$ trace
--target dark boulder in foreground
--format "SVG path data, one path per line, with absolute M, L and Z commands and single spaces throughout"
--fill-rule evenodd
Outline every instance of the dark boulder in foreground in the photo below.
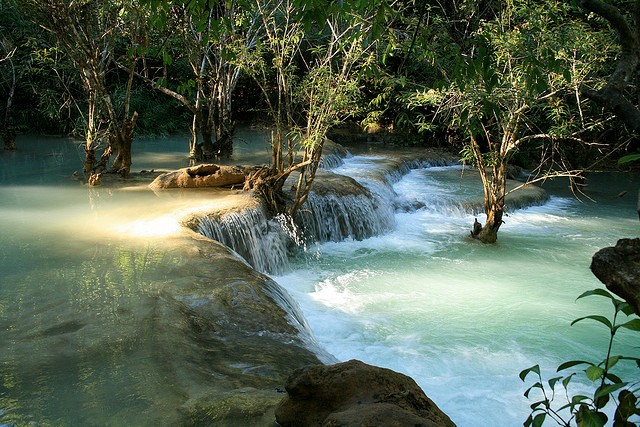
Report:
M 276 409 L 276 419 L 282 427 L 341 426 L 346 427 L 355 426 L 379 427 L 398 426 L 414 426 L 435 427 L 456 425 L 424 393 L 414 380 L 407 376 L 388 369 L 372 366 L 356 360 L 332 365 L 313 365 L 296 370 L 288 377 L 285 387 L 288 395 Z
M 609 247 L 601 249 L 593 256 L 590 268 L 595 276 L 611 291 L 626 300 L 638 315 L 640 315 L 640 238 L 634 239 L 620 239 L 617 243 L 615 247 Z

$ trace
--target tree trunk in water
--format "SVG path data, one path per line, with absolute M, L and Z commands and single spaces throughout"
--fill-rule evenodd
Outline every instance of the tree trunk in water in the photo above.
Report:
M 497 240 L 497 234 L 499 229 L 503 222 L 502 218 L 504 211 L 504 203 L 499 203 L 492 205 L 487 213 L 487 218 L 483 227 L 473 236 L 484 243 L 495 243 Z
M 202 147 L 203 158 L 210 159 L 215 157 L 216 153 L 213 142 L 213 134 L 211 130 L 207 124 L 203 124 L 201 127 L 202 143 Z
M 213 132 L 215 136 L 215 141 L 213 145 L 213 152 L 216 157 L 229 158 L 233 153 L 233 137 L 235 130 L 235 124 L 232 118 L 232 108 L 229 91 L 225 85 L 219 84 L 217 93 L 218 95 L 215 100 L 211 105 L 211 113 L 210 117 Z
M 501 157 L 491 168 L 489 174 L 487 169 L 483 167 L 479 169 L 484 189 L 484 209 L 487 216 L 485 223 L 481 228 L 476 219 L 470 236 L 479 240 L 484 243 L 495 243 L 497 240 L 497 233 L 503 222 L 503 217 L 505 205 L 506 185 L 506 169 L 507 161 L 506 157 Z
M 16 132 L 11 129 L 5 129 L 3 132 L 4 148 L 5 150 L 9 150 L 11 151 L 16 150 Z
M 129 177 L 132 161 L 132 151 L 133 133 L 138 114 L 137 112 L 134 112 L 131 119 L 125 119 L 120 130 L 114 139 L 117 150 L 117 155 L 110 172 L 117 173 L 122 177 L 125 178 Z
M 202 161 L 202 147 L 198 143 L 198 138 L 197 113 L 194 113 L 192 120 L 191 132 L 191 136 L 189 140 L 189 158 L 196 161 Z
M 5 104 L 5 112 L 2 125 L 2 134 L 4 142 L 4 150 L 16 150 L 16 134 L 13 125 L 11 110 L 17 82 L 16 76 L 15 65 L 10 55 L 8 59 L 11 67 L 12 77 L 11 83 L 7 97 L 7 100 Z

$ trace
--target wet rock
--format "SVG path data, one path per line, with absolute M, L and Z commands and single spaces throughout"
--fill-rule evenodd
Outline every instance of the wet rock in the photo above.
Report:
M 213 164 L 204 164 L 193 167 L 185 168 L 160 175 L 148 186 L 153 189 L 180 188 L 226 187 L 243 183 L 246 175 L 244 169 L 236 166 L 221 166 Z
M 609 247 L 601 249 L 593 256 L 590 268 L 595 276 L 611 291 L 626 300 L 638 315 L 640 315 L 640 238 L 634 239 L 620 239 L 617 243 L 615 247 Z
M 287 380 L 285 387 L 288 395 L 276 409 L 276 419 L 282 427 L 341 426 L 366 426 L 370 427 L 383 426 L 420 426 L 431 427 L 456 425 L 424 393 L 412 378 L 388 369 L 372 366 L 356 360 L 345 362 L 329 366 L 323 365 L 308 366 L 294 371 Z

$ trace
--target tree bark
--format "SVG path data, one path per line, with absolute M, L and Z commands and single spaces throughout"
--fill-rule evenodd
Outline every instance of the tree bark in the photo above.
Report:
M 634 10 L 632 14 L 634 22 L 630 25 L 618 8 L 598 0 L 581 0 L 582 7 L 604 18 L 617 33 L 621 51 L 616 67 L 605 86 L 597 91 L 585 90 L 585 95 L 599 105 L 614 113 L 632 131 L 640 131 L 640 109 L 626 98 L 624 91 L 631 84 L 640 64 L 640 0 L 634 1 Z
M 476 219 L 470 236 L 479 240 L 484 243 L 495 243 L 497 240 L 497 234 L 503 222 L 503 217 L 505 205 L 506 183 L 506 168 L 508 157 L 508 151 L 504 150 L 496 154 L 495 164 L 489 168 L 485 163 L 478 143 L 472 134 L 471 141 L 476 161 L 483 185 L 484 193 L 484 210 L 486 215 L 486 219 L 483 226 L 479 227 Z
M 16 76 L 15 65 L 10 55 L 7 59 L 9 62 L 11 69 L 12 78 L 5 105 L 5 109 L 2 126 L 2 135 L 4 143 L 4 150 L 16 150 L 16 134 L 13 125 L 11 110 L 12 108 L 16 85 L 17 81 Z
M 119 174 L 121 177 L 126 178 L 129 176 L 132 163 L 132 150 L 133 134 L 138 113 L 134 112 L 131 119 L 125 119 L 122 124 L 122 128 L 117 132 L 115 145 L 117 149 L 117 154 L 110 172 Z

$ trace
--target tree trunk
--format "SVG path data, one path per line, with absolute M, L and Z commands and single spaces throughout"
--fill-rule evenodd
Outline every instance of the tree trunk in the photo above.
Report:
M 16 150 L 16 134 L 13 127 L 11 110 L 15 93 L 16 83 L 17 82 L 14 62 L 10 56 L 8 58 L 11 68 L 12 79 L 11 82 L 5 105 L 5 109 L 2 126 L 2 135 L 4 142 L 4 150 Z
M 256 192 L 264 201 L 270 214 L 273 216 L 286 212 L 286 200 L 282 191 L 284 183 L 291 172 L 274 171 L 271 167 L 266 166 L 256 170 L 247 176 L 244 188 L 245 191 L 252 190 Z
M 126 178 L 129 176 L 132 163 L 132 151 L 133 133 L 138 115 L 138 113 L 134 112 L 131 119 L 124 119 L 121 130 L 117 134 L 115 138 L 115 146 L 117 149 L 117 154 L 110 172 L 117 173 L 122 177 Z
M 478 166 L 479 172 L 482 180 L 484 192 L 484 210 L 487 217 L 484 225 L 480 227 L 476 220 L 470 235 L 477 239 L 484 243 L 489 243 L 494 244 L 497 240 L 497 233 L 503 222 L 502 218 L 504 213 L 506 189 L 506 178 L 507 152 L 495 159 L 495 163 L 490 169 L 486 167 L 477 141 L 472 137 L 472 145 Z
M 486 212 L 487 217 L 484 225 L 474 237 L 484 243 L 496 243 L 498 231 L 503 222 L 502 218 L 504 211 L 504 202 L 498 202 L 496 203 L 491 203 Z
M 194 112 L 192 119 L 192 125 L 190 130 L 191 134 L 189 141 L 189 158 L 196 161 L 202 161 L 202 152 L 201 148 L 198 143 L 198 137 L 197 116 L 197 112 Z
M 5 128 L 2 133 L 4 144 L 4 148 L 5 150 L 9 150 L 11 151 L 16 150 L 16 134 L 14 130 L 10 128 Z
M 202 150 L 204 158 L 209 159 L 214 158 L 216 152 L 214 148 L 213 139 L 213 134 L 211 129 L 208 122 L 208 120 L 202 124 L 200 132 L 202 136 Z
M 621 50 L 616 67 L 605 86 L 596 91 L 586 90 L 585 95 L 599 105 L 613 113 L 633 131 L 640 131 L 640 109 L 628 99 L 625 93 L 626 88 L 633 82 L 640 63 L 640 0 L 634 2 L 632 14 L 633 25 L 629 23 L 621 11 L 616 7 L 599 0 L 581 0 L 582 7 L 604 18 L 618 34 L 618 40 Z
M 296 192 L 294 202 L 289 210 L 289 215 L 294 219 L 297 212 L 307 200 L 310 191 L 316 175 L 322 153 L 324 142 L 324 138 L 318 145 L 310 149 L 305 150 L 305 154 L 302 162 L 309 161 L 309 165 L 302 168 L 296 189 Z
M 215 156 L 226 158 L 230 157 L 233 152 L 233 135 L 235 131 L 235 124 L 232 118 L 231 89 L 226 81 L 230 76 L 223 76 L 221 81 L 217 86 L 216 95 L 212 103 L 211 116 L 213 129 L 215 137 L 215 141 L 213 145 L 213 151 Z

